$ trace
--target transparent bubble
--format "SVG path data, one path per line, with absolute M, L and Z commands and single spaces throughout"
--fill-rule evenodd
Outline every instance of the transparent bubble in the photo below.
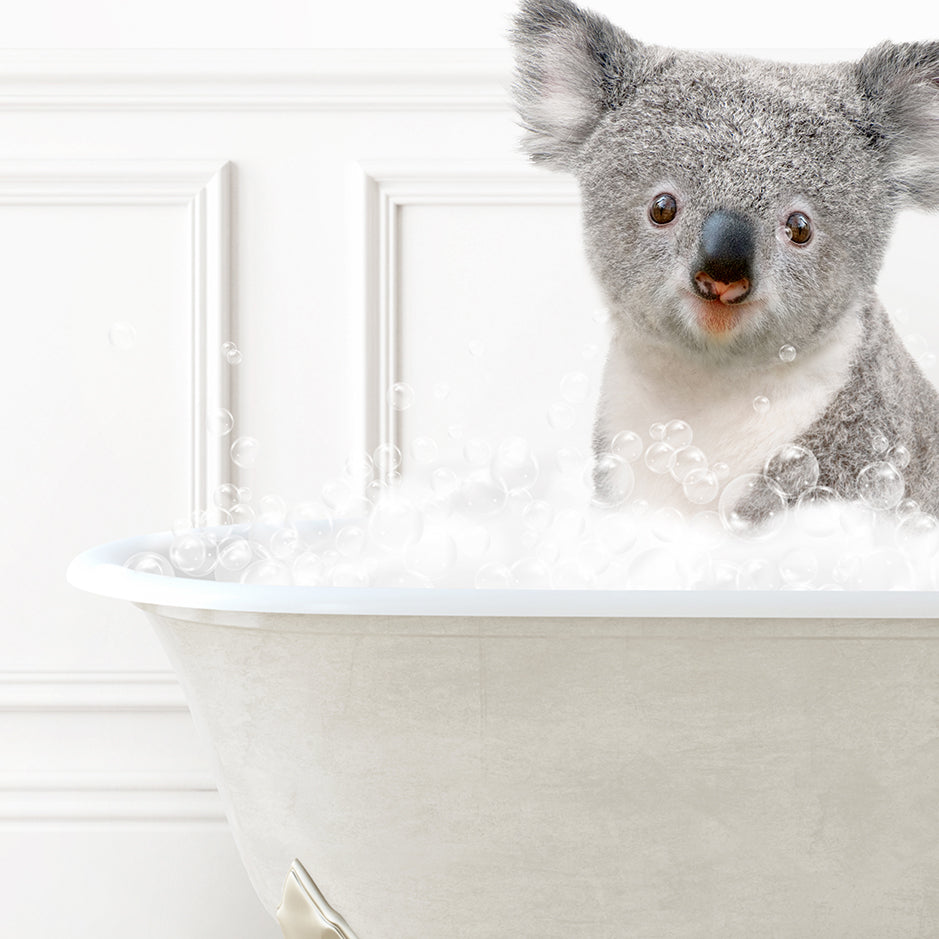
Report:
M 491 538 L 489 529 L 483 524 L 473 523 L 459 526 L 454 533 L 454 540 L 460 557 L 478 562 L 484 558 L 491 545 Z
M 866 552 L 842 556 L 836 563 L 834 573 L 835 579 L 847 589 L 853 590 L 877 589 L 875 590 L 910 589 L 914 579 L 913 571 L 909 562 L 897 548 L 881 547 Z
M 191 531 L 177 535 L 172 541 L 169 551 L 169 558 L 175 568 L 181 572 L 193 575 L 204 573 L 212 558 L 213 552 L 205 538 L 197 532 Z
M 754 411 L 761 416 L 766 414 L 770 410 L 771 404 L 769 398 L 763 395 L 758 395 L 754 397 L 752 404 Z
M 594 486 L 592 501 L 596 506 L 615 507 L 623 505 L 631 495 L 635 484 L 635 475 L 630 462 L 612 453 L 606 453 L 597 458 L 592 474 L 592 480 L 587 480 L 588 487 L 592 481 Z
M 349 524 L 344 526 L 336 533 L 335 540 L 336 549 L 342 556 L 350 558 L 359 556 L 364 550 L 366 543 L 366 531 L 358 525 Z
M 456 473 L 449 467 L 442 466 L 437 468 L 432 472 L 431 479 L 431 483 L 433 491 L 438 498 L 446 498 L 453 495 L 459 489 L 460 483 L 459 479 Z
M 370 579 L 368 571 L 360 565 L 349 563 L 338 563 L 331 569 L 329 581 L 332 587 L 353 588 L 363 588 L 369 586 Z
M 902 470 L 906 468 L 910 463 L 911 455 L 907 447 L 901 444 L 891 447 L 887 453 L 886 460 L 894 465 L 897 469 Z
M 644 457 L 646 466 L 654 473 L 661 475 L 669 472 L 675 457 L 675 451 L 670 445 L 661 440 L 650 445 L 647 449 Z
M 321 489 L 321 497 L 323 502 L 333 515 L 339 515 L 348 514 L 357 496 L 349 482 L 341 477 L 325 481 Z
M 297 531 L 305 546 L 310 549 L 319 552 L 331 547 L 335 530 L 335 524 L 329 512 L 323 504 L 315 501 L 309 501 L 295 504 L 288 513 L 287 521 Z
M 291 559 L 301 552 L 303 545 L 298 531 L 290 525 L 278 528 L 270 537 L 270 549 L 273 557 L 285 561 Z
M 471 340 L 468 344 L 470 354 L 475 357 L 480 357 L 484 355 L 486 350 L 485 342 L 477 339 L 475 340 Z
M 382 476 L 386 476 L 397 469 L 401 466 L 402 456 L 400 449 L 392 443 L 386 442 L 377 446 L 374 451 L 372 456 L 374 469 Z
M 248 436 L 243 436 L 235 439 L 230 448 L 230 453 L 232 461 L 238 466 L 244 468 L 252 468 L 256 463 L 259 447 L 259 443 L 255 438 Z
M 555 462 L 558 469 L 562 475 L 577 475 L 582 474 L 587 464 L 587 459 L 583 452 L 575 447 L 562 447 L 555 452 Z
M 499 514 L 506 504 L 508 490 L 502 483 L 488 477 L 480 477 L 463 481 L 459 490 L 459 502 L 461 510 L 468 515 L 475 517 L 489 517 Z
M 240 364 L 243 360 L 243 355 L 237 346 L 233 341 L 225 341 L 221 347 L 221 353 L 223 358 L 228 364 L 236 366 Z
M 534 531 L 541 533 L 548 529 L 554 517 L 554 509 L 550 503 L 544 500 L 536 499 L 528 504 L 524 509 L 522 515 L 525 525 Z
M 582 357 L 586 359 L 593 359 L 599 354 L 599 348 L 596 344 L 590 343 L 584 345 L 581 351 Z
M 608 310 L 604 308 L 598 308 L 592 315 L 592 321 L 598 324 L 603 324 L 609 321 L 610 317 L 610 314 Z
M 221 568 L 230 571 L 241 571 L 253 561 L 254 557 L 250 543 L 243 537 L 236 536 L 223 540 L 218 547 L 218 563 Z
M 575 422 L 576 416 L 572 407 L 567 402 L 554 402 L 549 407 L 546 414 L 548 425 L 555 430 L 571 428 Z
M 920 511 L 920 505 L 916 500 L 909 498 L 903 498 L 898 504 L 895 510 L 897 517 L 902 520 Z
M 439 450 L 437 442 L 433 438 L 426 436 L 418 436 L 412 441 L 411 448 L 411 454 L 417 464 L 425 465 L 433 462 L 437 459 Z
M 666 432 L 666 425 L 660 422 L 656 422 L 651 425 L 649 429 L 649 435 L 652 440 L 659 441 L 664 440 Z
M 643 455 L 643 442 L 641 437 L 633 431 L 625 430 L 616 434 L 612 439 L 610 446 L 610 451 L 617 456 L 630 462 L 635 462 Z
M 230 483 L 225 483 L 217 486 L 213 493 L 213 501 L 216 506 L 222 509 L 229 511 L 240 502 L 239 497 L 238 487 Z
M 388 399 L 393 409 L 400 411 L 406 410 L 413 405 L 415 398 L 415 393 L 413 388 L 408 383 L 398 381 L 392 384 L 388 392 Z
M 705 469 L 707 465 L 707 459 L 704 453 L 697 447 L 686 445 L 676 449 L 670 468 L 670 473 L 676 481 L 683 482 L 689 473 L 695 470 Z
M 900 522 L 896 530 L 896 541 L 898 546 L 914 556 L 935 556 L 939 550 L 939 521 L 930 514 L 919 511 L 909 515 Z
M 817 458 L 808 448 L 792 443 L 788 443 L 776 449 L 765 461 L 763 474 L 773 480 L 781 491 L 791 497 L 795 497 L 804 491 L 815 487 L 819 478 L 819 466 Z
M 596 578 L 596 571 L 581 556 L 575 556 L 558 563 L 554 568 L 551 575 L 551 583 L 555 589 L 588 589 L 594 586 Z
M 871 434 L 871 445 L 872 449 L 875 454 L 883 454 L 888 450 L 890 445 L 887 437 L 881 431 L 876 431 Z
M 691 426 L 686 422 L 682 420 L 671 420 L 665 426 L 663 435 L 661 439 L 677 451 L 682 448 L 690 446 L 693 438 L 693 432 Z
M 228 435 L 232 431 L 234 424 L 234 418 L 230 411 L 224 408 L 217 408 L 207 416 L 207 429 L 210 434 L 220 437 Z
M 531 493 L 528 489 L 520 488 L 512 489 L 507 492 L 506 506 L 510 514 L 518 517 L 522 516 L 527 506 L 533 501 L 533 497 Z
M 744 474 L 728 483 L 721 494 L 718 505 L 718 511 L 725 528 L 735 535 L 753 540 L 768 538 L 784 523 L 787 504 L 785 495 L 770 478 L 761 474 Z
M 501 441 L 492 460 L 490 470 L 492 477 L 507 489 L 529 488 L 539 476 L 539 466 L 538 461 L 528 441 L 521 437 L 512 437 Z
M 437 382 L 433 388 L 433 395 L 439 400 L 444 400 L 448 398 L 451 392 L 451 386 L 446 382 Z
M 487 562 L 478 569 L 475 576 L 475 588 L 480 589 L 505 589 L 513 586 L 513 580 L 512 573 L 506 565 L 498 562 Z
M 136 330 L 133 325 L 125 322 L 116 322 L 111 325 L 108 334 L 108 339 L 111 346 L 121 351 L 128 351 L 135 345 L 136 339 Z
M 653 512 L 650 519 L 651 530 L 654 537 L 661 541 L 669 543 L 676 543 L 686 537 L 686 533 L 684 516 L 677 508 L 669 506 L 663 506 Z
M 173 564 L 167 558 L 156 552 L 145 551 L 136 553 L 127 559 L 123 566 L 137 572 L 165 576 L 174 576 Z
M 885 461 L 870 463 L 862 469 L 857 478 L 858 494 L 864 503 L 875 510 L 887 510 L 895 508 L 903 497 L 905 486 L 903 476 L 893 464 Z
M 465 442 L 463 448 L 463 454 L 464 458 L 469 465 L 476 467 L 486 466 L 490 461 L 492 457 L 492 448 L 489 442 L 483 438 L 477 437 L 472 437 Z
M 710 467 L 716 477 L 720 481 L 724 481 L 730 477 L 730 466 L 725 462 L 719 461 L 714 463 Z
M 373 465 L 371 456 L 365 450 L 353 450 L 348 453 L 344 462 L 344 473 L 351 479 L 360 483 L 366 482 L 371 479 L 373 471 Z
M 287 508 L 286 501 L 278 495 L 274 494 L 268 494 L 259 499 L 257 517 L 259 522 L 268 525 L 279 525 L 283 523 L 287 515 Z
M 562 378 L 560 385 L 561 396 L 565 402 L 572 404 L 580 404 L 587 400 L 590 384 L 588 376 L 582 372 L 576 371 L 565 374 Z
M 423 517 L 413 503 L 399 496 L 388 496 L 379 501 L 373 509 L 368 522 L 368 531 L 371 542 L 383 549 L 391 551 L 400 550 L 418 541 L 423 531 Z
M 785 344 L 778 350 L 778 356 L 781 361 L 787 363 L 791 362 L 796 358 L 797 352 L 796 348 L 790 344 Z
M 291 569 L 286 563 L 274 559 L 264 558 L 254 562 L 245 569 L 241 577 L 241 583 L 249 585 L 293 585 L 293 579 Z
M 321 556 L 311 551 L 305 551 L 298 555 L 292 562 L 291 568 L 294 584 L 301 586 L 322 586 L 329 583 L 329 569 Z
M 568 544 L 578 541 L 583 535 L 587 526 L 587 521 L 585 513 L 575 508 L 566 508 L 558 511 L 555 515 L 551 528 L 552 535 L 562 544 Z
M 250 505 L 243 503 L 238 503 L 229 510 L 233 524 L 241 524 L 253 521 L 255 517 L 254 509 Z
M 684 494 L 689 501 L 697 505 L 704 505 L 713 501 L 717 496 L 720 489 L 720 482 L 715 472 L 706 468 L 691 469 L 685 476 L 682 483 Z

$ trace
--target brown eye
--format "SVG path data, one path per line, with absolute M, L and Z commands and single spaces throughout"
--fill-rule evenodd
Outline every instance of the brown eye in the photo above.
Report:
M 649 214 L 652 221 L 658 225 L 664 225 L 670 223 L 675 217 L 677 213 L 677 202 L 674 196 L 668 193 L 662 193 L 655 197 L 650 207 Z
M 795 212 L 789 216 L 786 223 L 785 230 L 787 237 L 794 243 L 800 245 L 806 244 L 810 239 L 812 235 L 812 228 L 811 223 L 807 216 L 800 212 Z

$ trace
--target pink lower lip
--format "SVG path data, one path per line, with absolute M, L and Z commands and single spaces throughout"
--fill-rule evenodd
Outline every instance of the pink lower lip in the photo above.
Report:
M 752 310 L 755 305 L 751 299 L 738 304 L 727 304 L 718 299 L 706 300 L 694 293 L 689 291 L 695 302 L 694 307 L 695 317 L 700 327 L 705 331 L 714 335 L 726 334 L 736 328 L 744 318 L 747 311 Z

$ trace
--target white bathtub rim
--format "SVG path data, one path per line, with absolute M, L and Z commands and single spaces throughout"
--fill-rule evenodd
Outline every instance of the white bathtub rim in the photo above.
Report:
M 70 584 L 89 593 L 155 606 L 253 613 L 303 613 L 352 615 L 530 617 L 550 618 L 595 617 L 735 618 L 939 619 L 939 591 L 767 591 L 703 590 L 481 589 L 357 588 L 247 585 L 143 573 L 122 566 L 125 559 L 140 551 L 165 550 L 172 534 L 163 532 L 118 540 L 89 549 L 73 559 L 65 575 Z

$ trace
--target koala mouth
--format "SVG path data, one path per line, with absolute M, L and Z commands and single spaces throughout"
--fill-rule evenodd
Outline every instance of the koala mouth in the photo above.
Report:
M 688 292 L 693 299 L 691 305 L 695 321 L 700 329 L 715 338 L 728 336 L 761 304 L 756 300 L 748 299 L 750 294 L 749 283 L 743 284 L 739 282 L 730 285 L 717 283 L 717 289 L 706 291 L 700 288 Z

